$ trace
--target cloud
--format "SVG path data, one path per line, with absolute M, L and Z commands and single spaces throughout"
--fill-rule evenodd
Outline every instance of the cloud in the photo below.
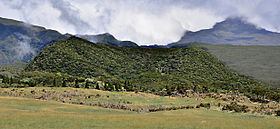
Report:
M 22 20 L 29 23 L 43 26 L 47 28 L 58 30 L 62 33 L 83 34 L 96 34 L 108 32 L 112 34 L 117 38 L 121 40 L 130 40 L 142 44 L 165 44 L 179 40 L 186 30 L 195 31 L 210 28 L 217 22 L 219 22 L 228 17 L 233 16 L 242 16 L 247 18 L 249 22 L 253 23 L 260 27 L 273 31 L 280 32 L 280 9 L 278 6 L 280 2 L 279 0 L 272 0 L 268 1 L 260 0 L 237 0 L 233 1 L 217 0 L 132 0 L 0 0 L 0 16 Z
M 80 18 L 80 14 L 79 10 L 78 10 L 69 2 L 62 0 L 49 0 L 54 8 L 60 11 L 61 13 L 59 17 L 61 20 L 66 22 L 72 25 L 75 29 L 76 33 L 82 34 L 80 33 L 85 33 L 90 30 L 93 29 L 87 22 L 83 21 L 84 20 Z
M 13 48 L 17 54 L 17 58 L 20 60 L 24 59 L 26 57 L 24 56 L 35 55 L 35 53 L 34 49 L 30 46 L 31 38 L 25 35 L 23 35 L 19 33 L 15 33 L 15 37 L 16 35 L 18 39 L 17 44 L 18 42 L 17 46 L 16 46 Z

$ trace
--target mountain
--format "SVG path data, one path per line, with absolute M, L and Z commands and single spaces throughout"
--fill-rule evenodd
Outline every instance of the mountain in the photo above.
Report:
M 10 19 L 2 18 L 0 16 L 0 65 L 6 65 L 11 64 L 17 62 L 30 62 L 41 49 L 50 43 L 57 40 L 66 39 L 66 37 L 54 30 L 45 29 L 44 27 L 37 26 Z
M 55 41 L 59 40 L 63 40 L 68 38 L 72 36 L 71 34 L 66 34 L 64 35 L 54 30 L 47 29 L 43 27 L 29 24 L 19 21 L 10 19 L 2 18 L 0 16 L 0 66 L 3 66 L 19 62 L 24 62 L 29 63 L 42 49 L 42 48 Z M 81 37 L 88 40 L 95 42 L 106 43 L 117 46 L 124 47 L 139 47 L 136 43 L 129 41 L 120 41 L 110 34 L 106 33 L 105 34 L 93 35 L 78 35 Z
M 168 45 L 170 47 L 178 45 L 186 44 L 192 42 L 198 42 L 214 44 L 222 44 L 243 45 L 253 45 L 274 46 L 279 46 L 280 44 L 280 33 L 271 32 L 264 29 L 259 28 L 243 19 L 244 18 L 236 17 L 234 18 L 228 18 L 224 21 L 217 23 L 210 29 L 201 30 L 196 32 L 186 31 L 185 33 L 179 41 Z
M 90 41 L 96 43 L 105 43 L 121 47 L 137 47 L 139 46 L 135 43 L 130 41 L 121 41 L 117 40 L 114 36 L 108 33 L 103 33 L 105 34 L 93 35 L 76 35 L 79 37 Z
M 69 39 L 62 41 L 57 41 L 45 47 L 24 70 L 29 71 L 43 71 L 55 73 L 66 73 L 69 75 L 90 78 L 99 78 L 122 81 L 120 80 L 129 81 L 134 86 L 143 91 L 160 91 L 164 92 L 164 89 L 168 89 L 173 88 L 173 90 L 187 89 L 216 90 L 220 89 L 227 90 L 250 88 L 250 87 L 263 86 L 260 82 L 232 71 L 216 58 L 206 51 L 196 47 L 184 48 L 153 48 L 131 47 L 119 47 L 107 44 L 93 43 L 83 39 L 75 37 L 70 37 Z

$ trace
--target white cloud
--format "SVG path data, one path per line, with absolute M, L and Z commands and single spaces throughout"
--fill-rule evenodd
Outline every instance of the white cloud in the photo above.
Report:
M 280 23 L 278 22 L 280 19 L 280 10 L 277 5 L 280 5 L 280 0 L 272 0 L 268 1 L 260 0 L 238 0 L 234 1 L 214 0 L 209 1 L 201 0 L 117 0 L 0 0 L 0 16 L 10 18 L 21 20 L 29 23 L 43 26 L 47 28 L 59 30 L 61 33 L 84 34 L 95 34 L 108 32 L 112 34 L 117 38 L 121 40 L 130 40 L 142 44 L 165 44 L 179 40 L 185 30 L 197 31 L 197 30 L 210 28 L 217 22 L 221 21 L 227 17 L 232 16 L 242 16 L 247 17 L 249 21 L 261 27 L 274 31 L 280 31 Z

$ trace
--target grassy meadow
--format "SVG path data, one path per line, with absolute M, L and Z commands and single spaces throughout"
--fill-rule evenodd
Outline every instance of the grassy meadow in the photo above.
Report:
M 280 119 L 276 117 L 272 116 L 255 115 L 239 113 L 231 113 L 212 110 L 208 110 L 203 108 L 199 109 L 194 109 L 170 111 L 166 111 L 150 113 L 139 113 L 128 111 L 100 108 L 101 107 L 67 104 L 50 101 L 45 101 L 26 98 L 6 97 L 0 97 L 0 128 L 4 128 L 15 129 L 19 128 L 23 129 L 36 128 L 58 128 L 63 129 L 74 128 L 119 128 L 123 129 L 128 128 L 180 128 L 187 128 L 194 129 L 199 128 L 216 129 L 220 128 L 237 129 L 237 128 L 242 129 L 259 129 L 270 128 L 278 129 L 280 126 Z
M 190 106 L 194 107 L 202 102 L 213 103 L 218 101 L 210 98 L 205 99 L 189 97 L 181 97 L 161 96 L 145 93 L 140 92 L 136 93 L 132 92 L 114 92 L 98 90 L 94 89 L 72 88 L 62 88 L 52 87 L 54 88 L 46 87 L 31 87 L 29 88 L 4 88 L 0 89 L 0 96 L 9 96 L 31 98 L 52 101 L 56 101 L 64 103 L 77 104 L 81 105 L 96 106 L 104 107 L 108 108 L 121 109 L 132 111 L 141 112 L 149 112 L 149 109 L 155 109 L 162 108 L 164 109 L 173 107 Z

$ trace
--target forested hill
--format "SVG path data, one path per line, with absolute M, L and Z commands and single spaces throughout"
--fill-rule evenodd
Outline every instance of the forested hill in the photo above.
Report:
M 255 80 L 232 71 L 228 68 L 216 58 L 207 52 L 199 48 L 139 48 L 129 48 L 119 47 L 101 43 L 95 44 L 83 39 L 75 37 L 70 37 L 68 40 L 58 41 L 45 47 L 25 69 L 28 71 L 44 71 L 56 73 L 66 73 L 70 75 L 91 78 L 106 78 L 111 80 L 128 81 L 140 90 L 150 90 L 159 91 L 169 87 L 184 89 L 201 89 L 207 90 L 228 89 L 233 90 L 246 88 L 254 86 L 262 86 L 262 84 Z

